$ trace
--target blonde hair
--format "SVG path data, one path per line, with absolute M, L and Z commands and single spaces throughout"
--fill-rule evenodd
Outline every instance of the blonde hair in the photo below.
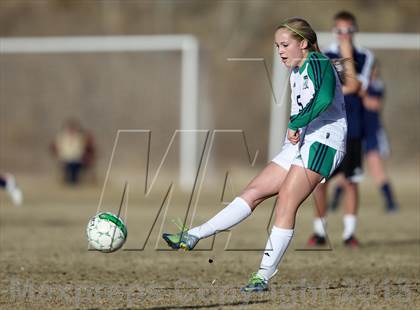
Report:
M 315 32 L 307 21 L 301 18 L 296 17 L 290 18 L 286 20 L 277 27 L 276 31 L 280 29 L 288 29 L 292 34 L 293 38 L 300 42 L 306 40 L 308 44 L 308 50 L 313 51 L 320 52 L 317 40 L 317 36 Z
M 311 51 L 322 53 L 319 48 L 317 38 L 317 36 L 315 32 L 307 21 L 303 19 L 298 17 L 294 17 L 286 20 L 276 28 L 276 31 L 280 29 L 288 29 L 291 33 L 293 38 L 300 42 L 304 40 L 308 41 L 308 50 Z M 341 83 L 344 84 L 347 76 L 347 71 L 345 67 L 345 63 L 353 60 L 349 58 L 338 58 L 340 59 L 329 60 L 337 72 Z

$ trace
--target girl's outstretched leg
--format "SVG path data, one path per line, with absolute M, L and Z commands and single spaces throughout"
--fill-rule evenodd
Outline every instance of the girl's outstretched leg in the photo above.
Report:
M 259 203 L 268 198 L 277 194 L 283 181 L 288 173 L 285 169 L 274 163 L 269 163 L 258 176 L 253 179 L 240 196 L 235 198 L 232 202 L 208 221 L 201 225 L 193 228 L 187 231 L 176 234 L 163 234 L 163 239 L 174 249 L 182 248 L 186 250 L 192 250 L 200 239 L 211 236 L 221 231 L 224 231 L 245 220 L 252 212 Z

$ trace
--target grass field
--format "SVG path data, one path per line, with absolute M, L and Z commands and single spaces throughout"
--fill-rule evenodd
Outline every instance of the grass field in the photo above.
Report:
M 332 247 L 330 251 L 301 251 L 312 231 L 313 201 L 308 201 L 299 211 L 295 236 L 277 275 L 271 282 L 271 291 L 258 294 L 243 294 L 238 291 L 260 264 L 261 252 L 254 250 L 265 245 L 267 220 L 271 210 L 270 204 L 262 205 L 251 218 L 237 227 L 232 234 L 228 249 L 252 249 L 249 251 L 225 251 L 226 233 L 216 238 L 212 252 L 202 250 L 211 245 L 211 239 L 200 243 L 200 252 L 154 251 L 155 243 L 160 248 L 166 248 L 159 238 L 160 220 L 152 233 L 144 251 L 119 251 L 110 255 L 87 250 L 85 227 L 89 218 L 96 212 L 101 186 L 87 186 L 76 189 L 66 188 L 49 180 L 37 180 L 21 178 L 26 200 L 22 208 L 13 207 L 5 194 L 1 192 L 0 225 L 0 309 L 223 309 L 414 309 L 420 307 L 420 221 L 418 179 L 416 170 L 412 176 L 401 175 L 396 183 L 401 209 L 400 213 L 389 215 L 384 213 L 380 196 L 370 182 L 363 182 L 360 216 L 357 235 L 361 242 L 361 248 L 353 250 L 344 248 L 341 242 L 342 220 L 340 211 L 329 216 L 328 229 Z M 140 208 L 134 197 L 129 204 L 128 237 L 126 248 L 132 248 L 141 243 L 161 201 L 150 202 L 148 207 Z M 199 223 L 216 211 L 210 200 L 205 202 L 197 218 Z M 182 207 L 174 198 L 175 207 L 169 213 L 182 213 Z M 110 193 L 118 202 L 120 193 L 116 190 Z M 164 229 L 175 230 L 168 222 Z

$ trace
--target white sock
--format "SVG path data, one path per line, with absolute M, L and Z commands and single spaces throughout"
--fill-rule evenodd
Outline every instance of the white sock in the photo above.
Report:
M 351 237 L 354 233 L 356 228 L 357 218 L 355 215 L 351 214 L 345 214 L 343 218 L 344 228 L 343 235 L 343 239 L 346 240 Z
M 326 218 L 315 218 L 313 224 L 314 233 L 319 236 L 321 237 L 325 237 L 326 233 L 325 229 L 326 227 Z
M 247 202 L 243 199 L 237 196 L 230 204 L 223 209 L 207 222 L 199 226 L 193 228 L 188 231 L 188 233 L 195 236 L 199 238 L 205 238 L 214 234 L 220 231 L 226 230 L 239 223 L 249 216 L 252 212 L 252 211 Z
M 294 230 L 292 229 L 284 229 L 273 226 L 269 239 L 268 239 L 258 273 L 260 275 L 264 277 L 264 279 L 268 281 L 277 271 L 277 267 L 280 261 L 288 247 L 293 236 Z

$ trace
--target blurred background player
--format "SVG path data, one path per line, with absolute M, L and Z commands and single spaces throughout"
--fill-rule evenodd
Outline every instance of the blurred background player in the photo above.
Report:
M 346 60 L 342 63 L 346 66 L 346 74 L 344 78 L 343 89 L 347 116 L 348 128 L 346 152 L 346 156 L 336 172 L 340 180 L 345 196 L 345 210 L 343 220 L 344 225 L 343 238 L 344 244 L 351 247 L 358 247 L 358 242 L 355 237 L 355 233 L 359 200 L 358 193 L 358 184 L 362 179 L 362 149 L 363 127 L 363 116 L 364 112 L 363 101 L 360 91 L 368 88 L 373 62 L 373 54 L 368 50 L 363 48 L 355 47 L 353 43 L 353 36 L 357 29 L 356 19 L 352 13 L 345 11 L 341 11 L 334 16 L 334 26 L 333 30 L 336 35 L 337 41 L 328 47 L 324 52 L 331 60 L 342 59 Z M 308 240 L 308 245 L 320 245 L 325 244 L 325 234 L 327 199 L 327 184 L 320 184 L 314 192 L 316 211 L 314 222 L 314 235 Z
M 379 188 L 385 203 L 385 210 L 388 212 L 394 212 L 398 210 L 398 205 L 394 197 L 393 190 L 385 169 L 383 160 L 387 158 L 390 152 L 388 140 L 384 129 L 381 124 L 380 115 L 385 89 L 384 83 L 380 76 L 379 64 L 376 60 L 372 70 L 371 78 L 368 89 L 362 93 L 364 106 L 363 123 L 364 128 L 363 149 L 368 169 L 376 184 Z M 330 205 L 330 209 L 334 211 L 338 208 L 342 192 L 342 188 L 339 184 L 334 191 L 333 198 Z
M 57 135 L 52 145 L 52 149 L 53 153 L 58 159 L 62 165 L 64 178 L 65 183 L 72 185 L 79 183 L 81 171 L 90 167 L 91 167 L 94 161 L 95 154 L 95 150 L 93 136 L 85 131 L 77 120 L 69 119 L 66 122 L 62 130 Z
M 388 157 L 390 152 L 389 145 L 385 131 L 381 124 L 380 115 L 385 90 L 384 83 L 380 76 L 379 65 L 377 61 L 376 61 L 372 71 L 370 83 L 368 88 L 364 95 L 364 105 L 365 109 L 364 116 L 364 152 L 369 171 L 378 187 L 379 187 L 385 202 L 385 210 L 388 212 L 393 212 L 398 209 L 398 205 L 395 200 L 390 182 L 385 170 L 383 160 Z
M 5 173 L 1 174 L 0 175 L 0 188 L 3 188 L 9 195 L 12 201 L 15 206 L 19 206 L 22 204 L 23 200 L 23 195 L 21 190 L 17 185 L 15 177 L 11 174 Z

